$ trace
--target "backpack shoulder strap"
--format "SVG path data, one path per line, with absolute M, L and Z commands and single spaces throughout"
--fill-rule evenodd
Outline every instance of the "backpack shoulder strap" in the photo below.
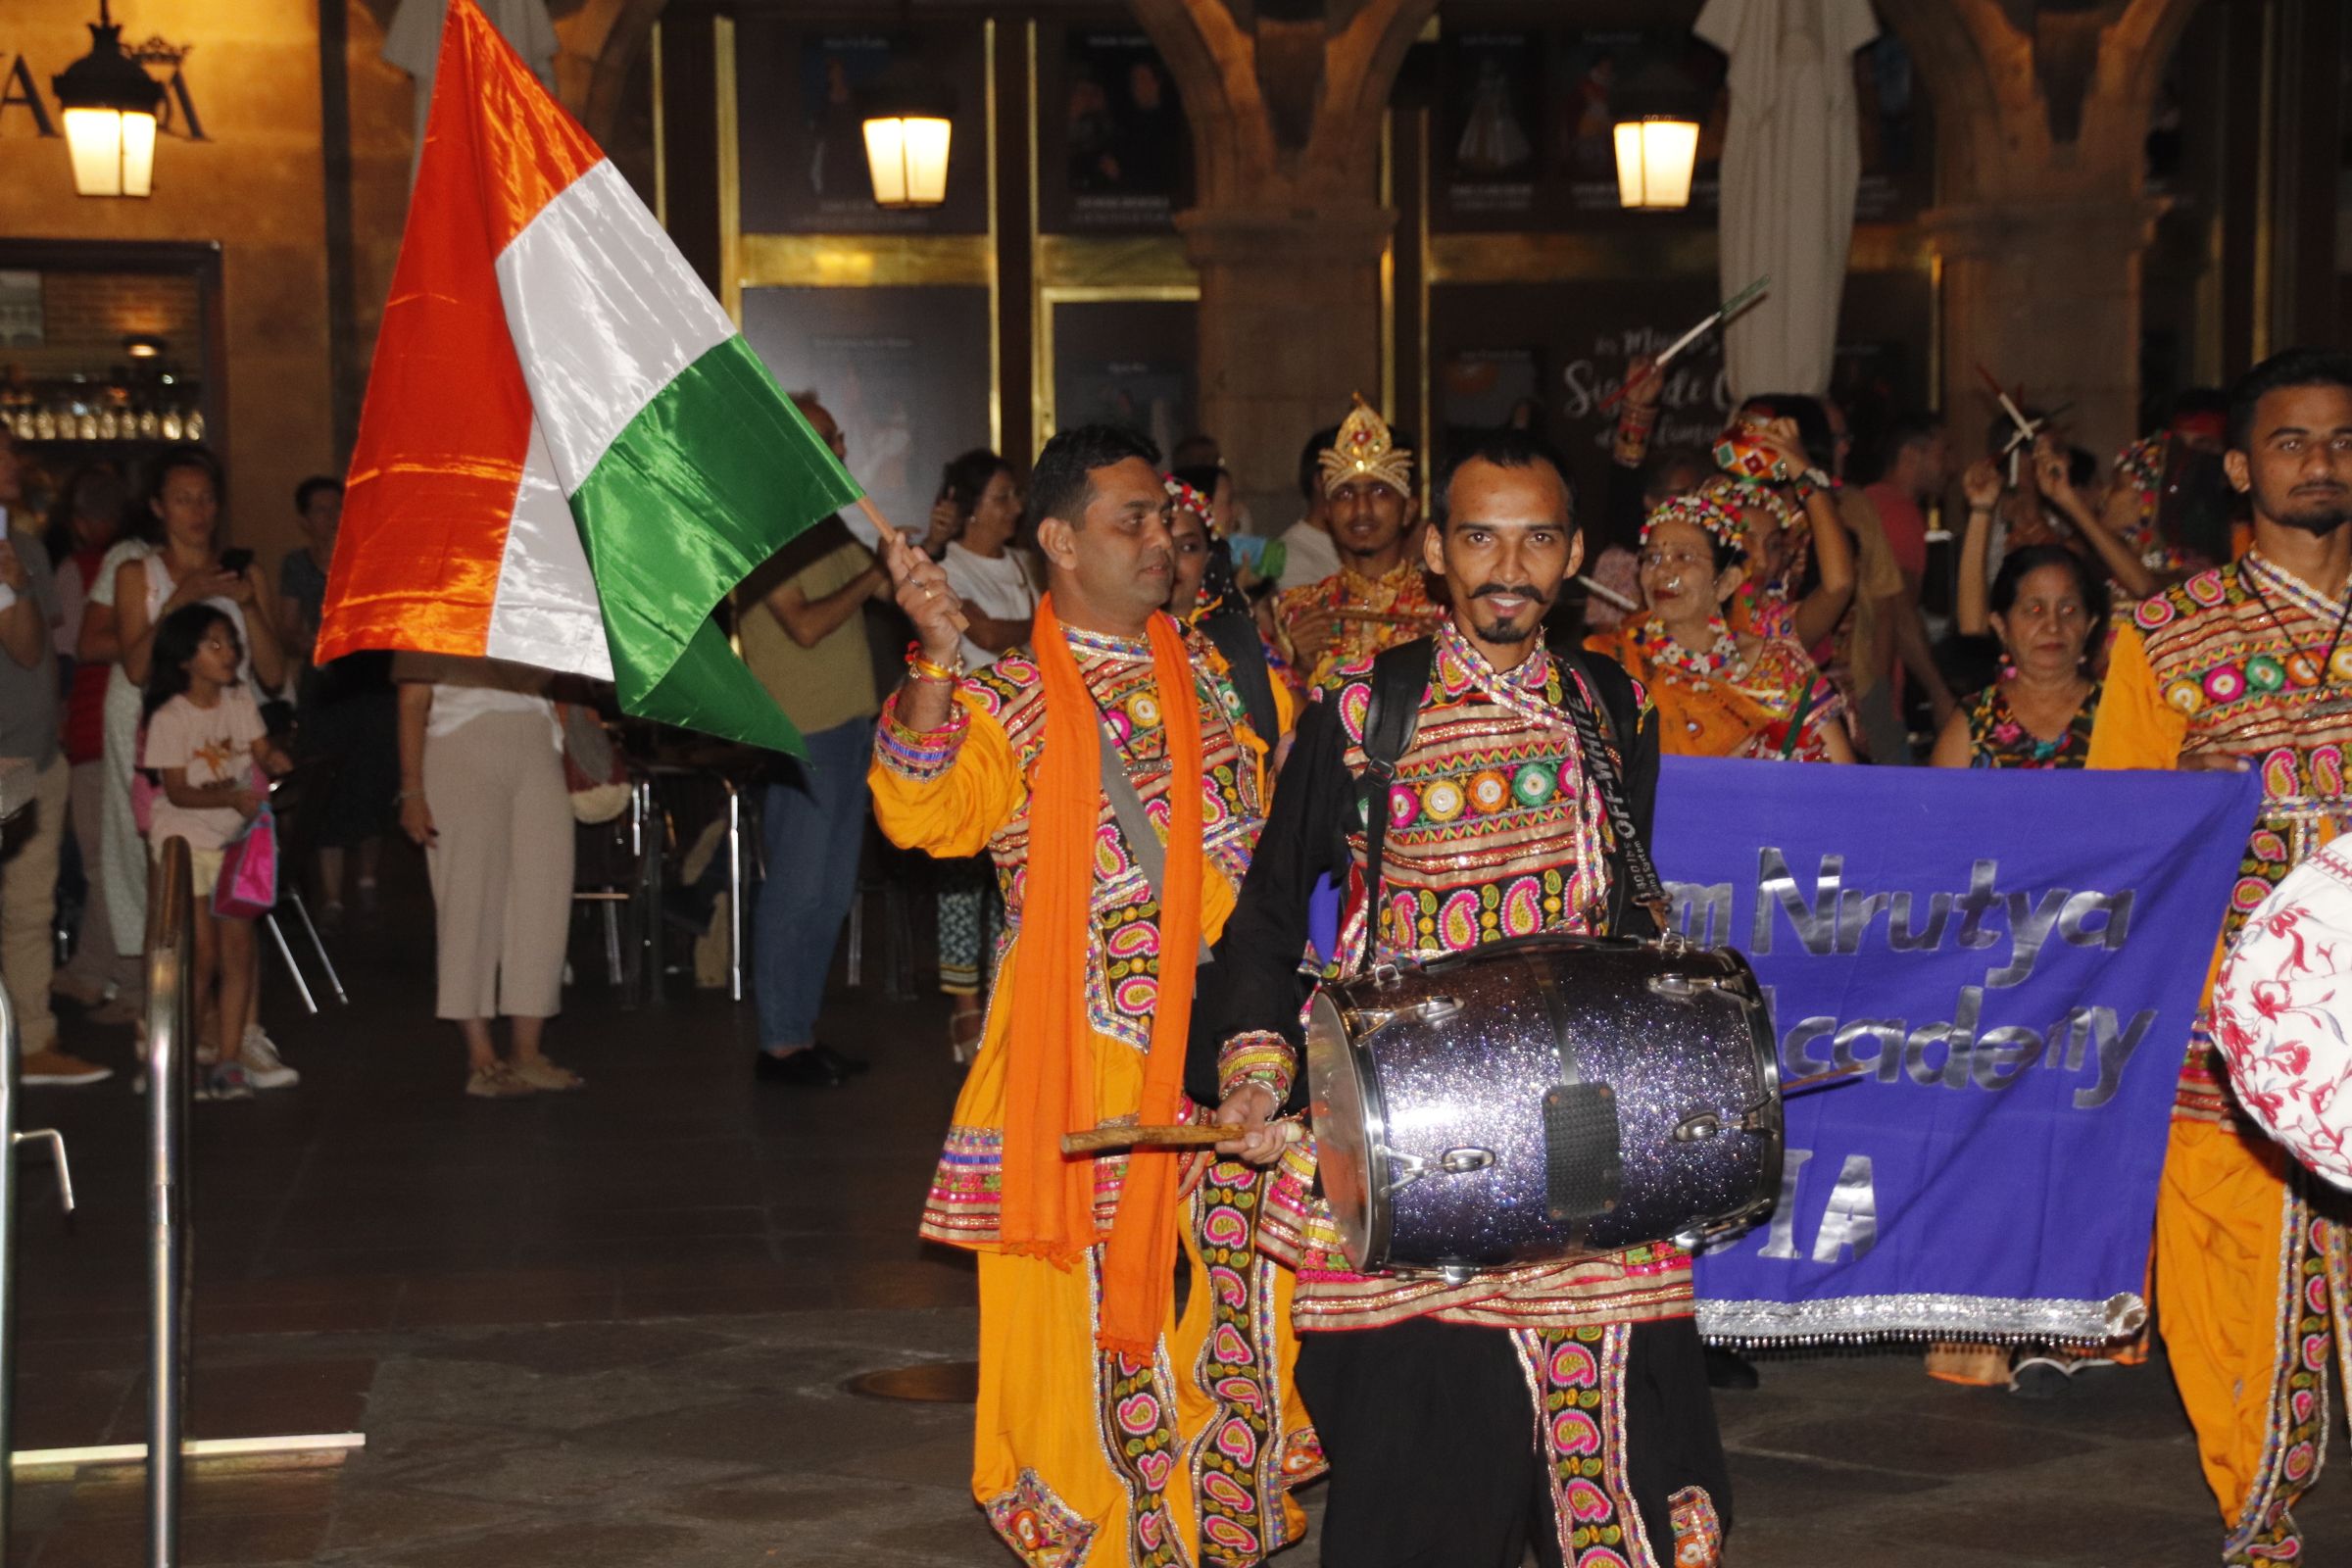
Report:
M 1368 966 L 1376 944 L 1383 879 L 1385 843 L 1390 811 L 1389 792 L 1396 767 L 1415 735 L 1434 658 L 1434 640 L 1422 637 L 1388 649 L 1374 659 L 1362 743 L 1368 765 L 1360 781 L 1366 830 L 1366 864 L 1367 913 L 1364 949 L 1359 966 Z

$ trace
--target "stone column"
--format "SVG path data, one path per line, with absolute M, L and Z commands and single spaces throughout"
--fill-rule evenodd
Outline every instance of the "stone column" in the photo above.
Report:
M 1279 531 L 1298 515 L 1295 459 L 1306 435 L 1343 417 L 1355 392 L 1376 403 L 1380 392 L 1380 265 L 1396 215 L 1376 202 L 1381 117 L 1406 51 L 1436 7 L 1436 0 L 1135 0 L 1135 11 L 1175 75 L 1195 140 L 1198 204 L 1176 220 L 1200 273 L 1199 349 L 1202 428 L 1217 438 L 1261 531 Z
M 1199 207 L 1177 219 L 1200 275 L 1199 361 L 1202 427 L 1216 436 L 1261 532 L 1275 532 L 1297 519 L 1300 505 L 1294 481 L 1299 445 L 1310 432 L 1341 420 L 1356 392 L 1377 405 L 1381 388 L 1379 318 L 1381 255 L 1396 215 L 1365 202 L 1317 208 Z
M 1977 368 L 1981 364 L 2045 410 L 2071 404 L 2064 420 L 2078 443 L 2106 458 L 2138 431 L 2140 301 L 2140 264 L 2164 202 L 2137 197 L 2095 203 L 2018 199 L 1945 206 L 1928 215 L 1927 224 L 1942 268 L 1943 402 L 1962 452 L 1974 457 L 1984 427 L 1995 413 Z
M 2067 422 L 2077 442 L 2106 457 L 2138 431 L 2140 262 L 2163 205 L 2143 195 L 2144 136 L 2161 71 L 2196 0 L 1914 0 L 1886 10 L 1887 23 L 1904 37 L 1935 99 L 1938 122 L 1940 206 L 1925 220 L 1942 265 L 1942 401 L 1964 452 L 1973 453 L 1994 409 L 1976 368 L 1981 365 L 2044 408 L 2071 402 Z

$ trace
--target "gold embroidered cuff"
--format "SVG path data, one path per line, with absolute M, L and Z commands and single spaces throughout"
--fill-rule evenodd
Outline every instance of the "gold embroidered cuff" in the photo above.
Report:
M 1220 1097 L 1228 1098 L 1246 1084 L 1257 1084 L 1271 1092 L 1278 1106 L 1288 1098 L 1296 1076 L 1296 1054 L 1288 1042 L 1277 1032 L 1255 1031 L 1232 1037 L 1220 1050 L 1218 1068 Z

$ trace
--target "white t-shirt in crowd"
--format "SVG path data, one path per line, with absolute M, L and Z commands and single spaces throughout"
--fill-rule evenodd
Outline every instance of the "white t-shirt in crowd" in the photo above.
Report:
M 268 732 L 250 689 L 241 684 L 223 689 L 214 708 L 199 708 L 185 693 L 170 700 L 149 718 L 142 765 L 154 770 L 184 769 L 187 784 L 199 787 L 225 781 L 250 779 L 256 770 L 251 748 Z M 185 837 L 192 851 L 220 850 L 242 829 L 245 820 L 233 807 L 184 808 L 159 793 L 152 804 L 150 842 L 159 845 L 173 836 Z
M 949 584 L 959 600 L 994 619 L 1026 620 L 1032 618 L 1040 596 L 1034 571 L 1021 551 L 1008 547 L 1000 557 L 988 558 L 967 550 L 958 542 L 950 542 L 940 564 Z M 998 656 L 965 637 L 962 641 L 963 662 L 968 669 L 984 668 Z
M 1279 588 L 1284 590 L 1320 581 L 1341 569 L 1336 548 L 1327 532 L 1302 518 L 1283 533 L 1279 540 L 1286 552 L 1285 562 L 1277 580 Z

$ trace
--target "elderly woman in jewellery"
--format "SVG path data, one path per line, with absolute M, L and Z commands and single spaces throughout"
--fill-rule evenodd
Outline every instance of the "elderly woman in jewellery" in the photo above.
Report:
M 1612 658 L 1647 689 L 1660 715 L 1660 747 L 1664 754 L 1843 762 L 1856 760 L 1843 726 L 1843 705 L 1834 686 L 1793 639 L 1756 627 L 1735 632 L 1725 612 L 1748 574 L 1741 517 L 1703 490 L 1673 498 L 1652 511 L 1640 537 L 1639 577 L 1647 610 L 1610 631 L 1588 638 L 1588 648 Z

